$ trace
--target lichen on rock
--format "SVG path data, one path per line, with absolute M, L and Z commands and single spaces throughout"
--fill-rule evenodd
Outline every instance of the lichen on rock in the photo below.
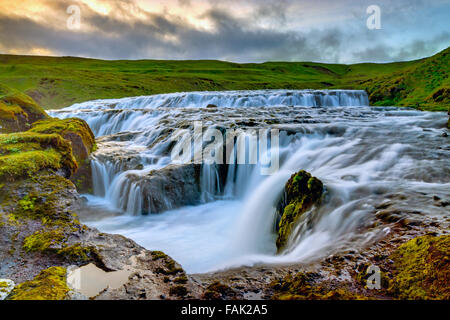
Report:
M 394 277 L 390 291 L 394 296 L 403 299 L 413 300 L 420 299 L 437 299 L 450 300 L 450 288 L 448 284 L 450 283 L 450 235 L 434 236 L 430 235 L 426 235 L 421 237 L 415 238 L 401 245 L 390 257 L 394 262 Z
M 65 300 L 70 290 L 67 285 L 66 268 L 62 267 L 51 267 L 40 272 L 33 280 L 27 281 L 17 286 L 12 292 L 8 298 L 10 300 Z
M 270 284 L 273 291 L 272 299 L 277 300 L 367 300 L 368 298 L 343 286 L 338 288 L 334 288 L 324 285 L 316 284 L 315 280 L 320 277 L 318 274 L 309 272 L 305 273 L 300 272 L 295 275 L 288 275 L 279 281 L 275 281 Z
M 281 217 L 278 227 L 277 247 L 280 251 L 284 247 L 290 235 L 293 226 L 301 216 L 320 200 L 323 192 L 323 183 L 315 177 L 312 177 L 311 174 L 303 170 L 291 175 L 291 177 L 285 185 L 285 190 L 283 198 L 278 206 Z

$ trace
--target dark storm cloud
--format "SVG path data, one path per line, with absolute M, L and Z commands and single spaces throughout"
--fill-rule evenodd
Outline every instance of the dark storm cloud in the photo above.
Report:
M 22 51 L 40 48 L 48 49 L 59 55 L 71 55 L 113 59 L 155 58 L 160 59 L 221 59 L 246 62 L 251 61 L 284 60 L 288 61 L 299 60 L 332 62 L 387 61 L 411 59 L 432 54 L 449 44 L 449 34 L 445 32 L 430 39 L 419 36 L 412 37 L 408 44 L 401 47 L 390 44 L 384 40 L 388 32 L 369 31 L 365 26 L 364 14 L 351 25 L 330 26 L 322 24 L 306 30 L 285 27 L 292 14 L 294 1 L 283 0 L 279 2 L 263 1 L 251 1 L 252 7 L 251 13 L 245 16 L 234 14 L 224 6 L 223 1 L 209 0 L 215 5 L 197 17 L 208 21 L 215 27 L 211 30 L 199 29 L 183 17 L 165 12 L 155 13 L 146 11 L 139 7 L 134 0 L 124 0 L 112 2 L 114 15 L 103 15 L 80 3 L 82 13 L 81 22 L 91 28 L 87 30 L 75 32 L 64 27 L 67 16 L 67 1 L 48 0 L 44 3 L 54 12 L 55 21 L 51 24 L 41 23 L 24 16 L 0 14 L 0 50 L 4 52 L 11 48 Z M 178 5 L 188 8 L 193 2 L 188 0 L 177 0 Z M 421 7 L 422 1 L 413 1 L 412 6 Z M 308 13 L 298 11 L 294 16 L 299 17 Z M 236 5 L 239 1 L 233 0 L 228 5 Z M 136 13 L 142 18 L 136 20 Z M 386 18 L 393 14 L 390 10 Z
M 147 17 L 146 21 L 136 21 L 129 23 L 107 16 L 99 15 L 87 8 L 83 8 L 83 22 L 96 27 L 99 31 L 90 33 L 73 32 L 69 30 L 57 30 L 48 26 L 42 25 L 24 17 L 0 16 L 0 29 L 8 29 L 13 32 L 1 32 L 0 37 L 0 43 L 5 47 L 11 47 L 24 49 L 36 47 L 48 48 L 64 55 L 78 55 L 111 58 L 164 57 L 187 58 L 192 57 L 206 59 L 226 58 L 232 60 L 240 60 L 242 56 L 252 60 L 278 59 L 291 60 L 303 59 L 310 60 L 320 60 L 325 47 L 334 47 L 329 43 L 329 33 L 316 32 L 313 40 L 307 40 L 309 35 L 290 31 L 282 32 L 270 29 L 255 29 L 243 19 L 236 18 L 224 11 L 215 9 L 206 12 L 203 16 L 213 22 L 215 28 L 214 32 L 202 31 L 188 25 L 182 20 L 169 20 L 163 15 L 146 13 Z M 167 35 L 179 39 L 174 42 L 166 39 Z

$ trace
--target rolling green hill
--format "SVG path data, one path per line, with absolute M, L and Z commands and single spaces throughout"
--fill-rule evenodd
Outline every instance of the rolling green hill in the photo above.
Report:
M 308 89 L 366 89 L 369 94 L 372 105 L 393 105 L 419 107 L 425 110 L 437 110 L 446 111 L 449 104 L 449 59 L 450 47 L 432 57 L 408 62 L 380 64 L 367 63 L 350 65 L 303 62 L 274 62 L 242 64 L 208 60 L 192 61 L 125 60 L 109 61 L 82 58 L 0 55 L 0 83 L 26 93 L 46 109 L 66 107 L 74 103 L 93 99 L 116 98 L 183 91 L 259 89 Z

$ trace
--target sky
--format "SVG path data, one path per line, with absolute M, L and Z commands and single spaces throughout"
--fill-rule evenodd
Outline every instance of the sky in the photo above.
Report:
M 450 0 L 308 0 L 116 0 L 0 0 L 0 53 L 9 54 L 76 56 L 105 59 L 214 59 L 238 62 L 291 61 L 311 61 L 331 63 L 386 62 L 416 59 L 432 55 L 450 46 Z M 379 19 L 374 20 L 374 11 L 367 12 L 368 7 L 376 5 L 379 9 Z M 368 28 L 368 22 L 379 21 L 378 28 Z

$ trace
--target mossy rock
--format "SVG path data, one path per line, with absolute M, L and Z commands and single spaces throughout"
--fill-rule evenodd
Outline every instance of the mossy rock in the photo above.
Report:
M 219 281 L 215 281 L 208 286 L 203 294 L 202 298 L 208 300 L 220 300 L 228 298 L 235 298 L 237 294 L 236 293 L 232 288 L 227 285 L 223 284 Z
M 44 134 L 58 134 L 65 139 L 70 141 L 72 146 L 72 152 L 79 164 L 86 160 L 91 152 L 95 149 L 95 137 L 87 123 L 81 119 L 75 118 L 63 119 L 52 118 L 48 119 L 42 120 L 34 123 L 32 128 L 28 132 Z
M 92 174 L 90 164 L 89 156 L 96 148 L 95 137 L 87 123 L 84 120 L 75 118 L 64 119 L 50 118 L 33 123 L 33 128 L 28 131 L 32 133 L 47 134 L 58 134 L 71 143 L 72 153 L 77 161 L 78 167 L 77 171 L 72 175 L 71 180 L 76 186 L 79 192 L 90 192 L 92 189 Z
M 9 225 L 13 225 L 20 229 L 24 228 L 33 221 L 39 223 L 39 229 L 32 229 L 32 233 L 26 232 L 22 235 L 25 237 L 30 236 L 35 233 L 41 236 L 33 239 L 34 240 L 40 239 L 40 243 L 46 243 L 45 239 L 54 240 L 61 238 L 59 234 L 64 233 L 65 236 L 76 231 L 81 231 L 85 228 L 79 221 L 76 216 L 70 209 L 69 204 L 71 203 L 75 193 L 74 186 L 70 181 L 58 175 L 52 174 L 39 174 L 32 179 L 22 180 L 14 182 L 8 183 L 9 189 L 4 188 L 0 194 L 0 211 L 7 213 L 5 216 Z M 45 245 L 37 246 L 38 241 L 28 242 L 26 250 L 39 247 L 45 248 Z M 33 237 L 29 239 L 31 241 Z
M 73 156 L 70 142 L 66 140 L 57 134 L 45 134 L 30 132 L 19 132 L 21 133 L 0 134 L 0 181 L 14 181 L 22 178 L 31 177 L 43 169 L 58 170 L 62 169 L 67 177 L 76 171 L 78 167 L 76 160 Z
M 52 267 L 40 272 L 34 279 L 21 284 L 16 287 L 8 298 L 10 300 L 65 300 L 70 290 L 67 285 L 66 272 L 66 268 L 60 267 Z
M 153 251 L 151 252 L 152 258 L 152 260 L 155 261 L 161 259 L 167 259 L 169 258 L 164 252 L 160 251 Z
M 188 293 L 188 289 L 183 285 L 178 285 L 171 287 L 169 290 L 169 294 L 172 296 L 176 296 L 181 298 L 187 295 Z
M 38 231 L 24 239 L 22 247 L 25 252 L 39 252 L 43 253 L 54 254 L 73 262 L 88 262 L 95 258 L 97 252 L 95 248 L 90 246 L 84 246 L 79 243 L 76 243 L 72 245 L 68 245 L 67 242 L 71 230 L 64 226 L 59 226 L 55 229 L 46 229 Z
M 313 273 L 301 273 L 301 272 L 294 275 L 289 274 L 281 280 L 272 282 L 270 286 L 273 291 L 272 299 L 275 300 L 367 300 L 367 297 L 355 292 L 344 286 L 335 288 L 315 284 L 315 280 L 320 275 Z
M 95 138 L 91 130 L 85 121 L 77 118 L 63 119 L 49 118 L 45 111 L 29 97 L 15 90 L 0 85 L 0 133 L 10 133 L 8 134 L 0 134 L 0 180 L 12 181 L 32 176 L 43 169 L 63 170 L 66 177 L 70 177 L 80 169 L 79 175 L 73 178 L 73 182 L 80 186 L 80 189 L 86 190 L 90 188 L 92 183 L 90 178 L 91 174 L 88 156 L 96 149 Z M 11 133 L 24 130 L 25 132 Z
M 394 277 L 390 291 L 394 296 L 403 299 L 413 300 L 432 299 L 441 299 L 446 300 L 450 299 L 450 235 L 436 236 L 427 235 L 410 240 L 399 247 L 390 257 L 394 262 L 395 269 L 393 273 Z
M 48 116 L 42 107 L 41 107 L 30 97 L 16 90 L 0 84 L 0 133 L 8 133 L 28 130 L 34 122 L 43 119 L 48 118 Z
M 285 187 L 285 192 L 279 208 L 282 213 L 278 228 L 278 235 L 276 243 L 279 250 L 284 247 L 291 233 L 292 228 L 301 216 L 320 200 L 323 192 L 323 183 L 318 179 L 311 176 L 311 174 L 303 170 L 293 174 L 286 184 Z

